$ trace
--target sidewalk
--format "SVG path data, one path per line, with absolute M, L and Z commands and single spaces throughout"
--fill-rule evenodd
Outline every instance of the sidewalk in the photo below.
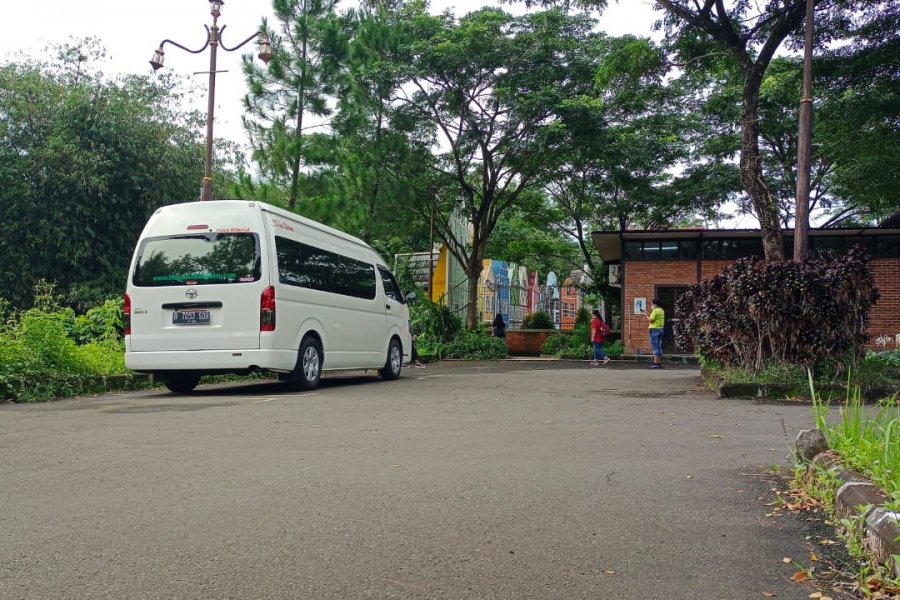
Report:
M 569 359 L 543 355 L 538 357 L 530 356 L 509 356 L 502 360 L 513 361 L 544 361 L 549 362 L 556 361 L 579 362 L 589 362 L 591 359 Z M 694 355 L 667 355 L 663 357 L 664 363 L 683 364 L 699 364 L 698 358 Z M 611 357 L 613 362 L 644 362 L 649 363 L 652 359 L 651 355 L 626 354 Z

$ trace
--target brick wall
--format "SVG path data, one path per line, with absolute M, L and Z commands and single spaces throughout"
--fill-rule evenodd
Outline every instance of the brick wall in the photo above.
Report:
M 874 339 L 885 334 L 893 339 L 900 331 L 900 259 L 873 259 L 871 263 L 874 279 L 881 293 L 881 298 L 871 311 L 870 318 L 869 333 L 872 339 L 869 345 L 874 348 Z M 897 349 L 896 341 L 893 346 L 887 347 Z
M 547 338 L 558 331 L 553 330 L 507 330 L 507 335 L 506 339 L 509 356 L 540 356 L 542 347 Z
M 625 347 L 625 353 L 635 353 L 639 350 L 648 355 L 651 351 L 649 339 L 647 319 L 641 315 L 634 315 L 634 299 L 638 297 L 646 298 L 648 308 L 651 299 L 656 295 L 656 285 L 690 285 L 698 282 L 696 261 L 628 261 L 624 267 L 623 329 L 622 337 Z M 667 319 L 671 314 L 671 309 L 667 309 Z
M 636 353 L 638 349 L 647 354 L 651 352 L 646 317 L 633 314 L 634 297 L 645 297 L 648 303 L 656 295 L 656 285 L 688 285 L 697 283 L 697 263 L 693 261 L 628 261 L 624 268 L 625 287 L 623 301 L 623 327 L 622 336 L 626 353 Z M 893 337 L 900 332 L 900 259 L 873 259 L 871 263 L 876 284 L 881 292 L 881 299 L 871 311 L 869 333 L 872 338 L 868 347 L 875 348 L 874 338 L 884 334 Z M 726 260 L 701 262 L 701 277 L 705 279 L 718 273 L 733 261 Z M 667 318 L 672 316 L 672 307 L 666 307 Z

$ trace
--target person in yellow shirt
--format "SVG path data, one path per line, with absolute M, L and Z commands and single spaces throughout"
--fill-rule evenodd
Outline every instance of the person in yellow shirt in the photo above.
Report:
M 665 319 L 665 313 L 660 304 L 660 300 L 655 298 L 651 302 L 652 310 L 648 313 L 645 309 L 642 313 L 649 321 L 649 332 L 653 358 L 653 363 L 650 368 L 661 369 L 663 350 L 663 342 Z

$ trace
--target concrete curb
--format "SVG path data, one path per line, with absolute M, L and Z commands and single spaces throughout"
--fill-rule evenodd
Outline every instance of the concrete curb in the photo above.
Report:
M 862 543 L 879 564 L 889 566 L 895 576 L 900 575 L 900 564 L 893 556 L 900 556 L 900 526 L 897 521 L 900 517 L 900 513 L 885 510 L 884 505 L 888 499 L 887 495 L 879 488 L 860 474 L 846 469 L 829 453 L 821 453 L 814 458 L 809 468 L 829 471 L 835 475 L 838 483 L 835 493 L 835 514 L 840 519 L 860 519 Z
M 701 376 L 708 386 L 715 389 L 719 398 L 754 399 L 793 399 L 810 400 L 810 392 L 808 383 L 798 384 L 786 384 L 751 382 L 736 383 L 723 381 L 717 372 L 701 367 Z M 845 385 L 839 384 L 816 384 L 816 392 L 827 401 L 841 400 L 847 397 L 847 389 Z M 898 389 L 886 386 L 873 386 L 861 390 L 862 399 L 868 402 L 878 401 L 898 393 Z
M 720 382 L 715 386 L 719 398 L 774 399 L 783 399 L 790 398 L 807 400 L 811 398 L 808 385 L 753 383 L 735 383 Z M 816 393 L 828 401 L 843 399 L 847 397 L 846 387 L 841 385 L 816 385 Z M 870 402 L 878 401 L 896 394 L 898 390 L 887 387 L 874 387 L 860 391 L 864 400 Z M 709 378 L 705 378 L 709 383 Z

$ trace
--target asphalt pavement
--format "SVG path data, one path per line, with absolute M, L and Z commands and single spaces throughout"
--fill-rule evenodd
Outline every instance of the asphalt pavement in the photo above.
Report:
M 0 406 L 0 599 L 478 599 L 700 599 L 807 598 L 812 589 L 788 581 L 797 568 L 781 559 L 809 560 L 800 520 L 768 516 L 769 481 L 761 472 L 776 464 L 785 469 L 797 430 L 812 425 L 809 406 L 720 399 L 701 389 L 696 367 L 685 366 L 654 371 L 643 365 L 505 361 L 498 363 L 447 362 L 406 370 L 398 382 L 381 382 L 371 375 L 328 377 L 317 392 L 298 393 L 272 382 L 204 386 L 188 397 L 157 390 L 39 404 Z

